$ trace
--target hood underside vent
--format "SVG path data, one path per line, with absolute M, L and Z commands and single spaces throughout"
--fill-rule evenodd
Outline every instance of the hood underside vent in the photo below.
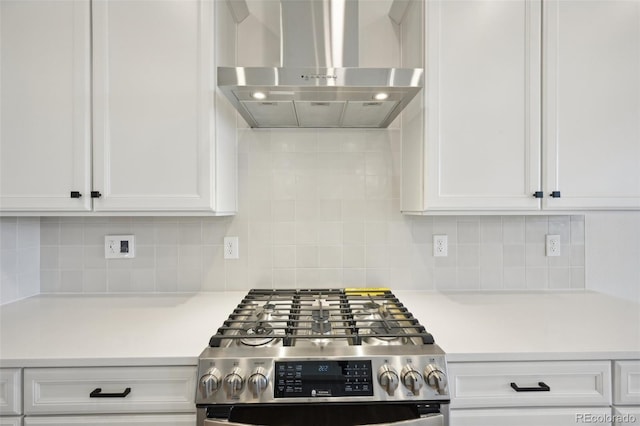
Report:
M 307 69 L 219 67 L 218 72 L 218 85 L 224 93 L 251 127 L 286 127 L 320 128 L 324 127 L 367 128 L 386 128 L 422 88 L 423 69 L 344 68 L 325 70 Z
M 358 0 L 280 0 L 282 37 L 281 46 L 281 67 L 219 67 L 217 76 L 218 86 L 251 127 L 356 128 L 383 128 L 389 125 L 423 87 L 423 70 L 399 68 L 358 68 Z

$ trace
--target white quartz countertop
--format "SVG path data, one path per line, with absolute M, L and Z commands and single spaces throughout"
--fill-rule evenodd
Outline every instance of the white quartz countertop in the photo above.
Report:
M 198 356 L 207 345 L 209 340 L 247 292 L 214 292 L 185 295 L 41 295 L 0 307 L 0 367 L 135 365 L 196 365 Z M 394 291 L 396 295 L 435 338 L 436 342 L 447 352 L 449 362 L 515 360 L 608 359 L 640 359 L 640 304 L 622 300 L 591 292 L 561 293 L 444 293 L 405 291 Z

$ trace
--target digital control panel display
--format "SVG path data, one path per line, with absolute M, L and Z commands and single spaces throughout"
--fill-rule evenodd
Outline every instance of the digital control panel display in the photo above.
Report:
M 343 361 L 295 361 L 275 362 L 274 393 L 274 398 L 319 397 L 373 396 L 373 379 L 371 361 Z

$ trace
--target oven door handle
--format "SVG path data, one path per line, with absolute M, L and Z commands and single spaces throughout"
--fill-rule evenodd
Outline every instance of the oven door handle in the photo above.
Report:
M 437 414 L 435 415 L 431 415 L 420 418 L 381 424 L 381 423 L 373 425 L 360 425 L 363 426 L 432 426 L 445 426 L 443 414 Z M 230 422 L 226 420 L 218 419 L 206 419 L 204 422 L 204 426 L 256 426 L 243 423 Z
M 380 425 L 390 426 L 444 426 L 444 415 L 440 414 L 433 414 L 425 416 L 419 418 L 401 421 L 380 424 L 370 425 L 360 425 L 363 426 L 382 426 Z

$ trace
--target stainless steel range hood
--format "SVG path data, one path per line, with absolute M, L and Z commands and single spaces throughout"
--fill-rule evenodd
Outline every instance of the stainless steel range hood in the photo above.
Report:
M 218 67 L 218 86 L 251 127 L 305 127 L 386 128 L 423 87 L 423 69 L 383 68 L 358 68 L 358 0 L 281 0 L 281 26 L 283 37 L 281 43 L 281 67 Z

